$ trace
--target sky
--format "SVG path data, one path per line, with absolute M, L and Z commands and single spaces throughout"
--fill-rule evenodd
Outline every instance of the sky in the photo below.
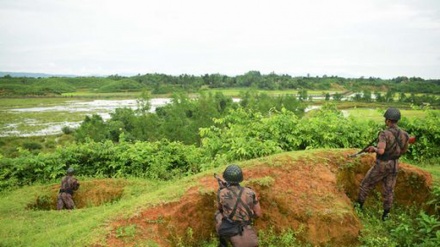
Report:
M 80 75 L 130 75 L 152 73 L 201 75 L 218 73 L 233 76 L 240 75 L 250 71 L 259 71 L 263 74 L 271 73 L 304 76 L 379 77 L 385 79 L 401 76 L 440 79 L 440 0 L 263 0 L 223 0 L 219 1 L 203 0 L 118 0 L 0 0 L 0 71 Z

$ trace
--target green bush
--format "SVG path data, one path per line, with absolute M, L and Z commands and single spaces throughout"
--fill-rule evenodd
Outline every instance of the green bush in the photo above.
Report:
M 75 130 L 71 127 L 67 126 L 63 126 L 62 129 L 61 129 L 64 134 L 68 135 L 73 133 L 74 131 Z
M 40 150 L 44 147 L 39 143 L 35 142 L 24 142 L 23 145 L 24 148 L 31 151 L 36 150 Z
M 416 144 L 412 145 L 407 156 L 411 159 L 422 161 L 440 157 L 440 113 L 427 109 L 426 110 L 426 117 L 422 119 L 416 117 L 414 120 L 410 121 L 406 119 L 402 120 L 400 125 L 404 129 L 409 133 L 417 137 Z

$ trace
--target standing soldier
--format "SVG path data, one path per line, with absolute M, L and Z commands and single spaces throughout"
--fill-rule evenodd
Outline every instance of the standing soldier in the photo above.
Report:
M 396 183 L 398 170 L 398 160 L 400 156 L 407 152 L 409 137 L 407 132 L 398 128 L 397 123 L 401 119 L 401 114 L 399 110 L 395 108 L 390 108 L 384 113 L 386 129 L 378 134 L 378 142 L 377 147 L 371 146 L 367 148 L 367 152 L 376 153 L 376 158 L 375 165 L 370 168 L 362 182 L 361 181 L 360 189 L 357 201 L 361 210 L 369 192 L 377 183 L 382 182 L 383 210 L 382 220 L 385 220 L 388 216 L 393 202 L 394 192 L 394 188 Z
M 63 177 L 62 181 L 61 182 L 61 186 L 57 200 L 57 209 L 61 211 L 64 207 L 69 210 L 76 208 L 74 202 L 72 198 L 74 192 L 78 189 L 80 185 L 77 179 L 73 176 L 75 170 L 71 167 L 67 169 L 67 176 Z
M 241 168 L 236 165 L 229 165 L 223 173 L 223 177 L 226 181 L 224 186 L 221 187 L 218 192 L 218 210 L 215 215 L 216 223 L 216 230 L 220 237 L 220 247 L 226 247 L 229 240 L 234 247 L 258 247 L 258 238 L 256 232 L 251 225 L 253 219 L 262 215 L 260 205 L 256 193 L 251 189 L 247 187 L 241 187 L 239 183 L 243 181 L 243 174 Z M 239 226 L 238 227 L 238 232 L 228 236 L 223 236 L 219 229 L 223 227 L 225 223 Z

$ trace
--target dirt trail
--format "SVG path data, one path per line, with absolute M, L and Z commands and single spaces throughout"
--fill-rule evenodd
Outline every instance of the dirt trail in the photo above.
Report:
M 272 228 L 277 232 L 288 229 L 300 231 L 298 235 L 299 239 L 317 246 L 357 246 L 359 233 L 362 226 L 353 209 L 352 201 L 357 194 L 359 184 L 367 170 L 373 163 L 374 159 L 373 155 L 366 155 L 360 158 L 348 159 L 347 155 L 350 151 L 334 151 L 314 152 L 310 155 L 295 160 L 287 154 L 280 155 L 269 158 L 247 162 L 243 169 L 246 185 L 256 190 L 259 196 L 264 216 L 254 222 L 257 229 L 267 229 Z M 215 209 L 216 193 L 218 186 L 216 181 L 211 175 L 200 179 L 197 186 L 191 187 L 179 201 L 164 204 L 149 208 L 130 219 L 123 219 L 113 222 L 109 228 L 113 229 L 107 237 L 107 246 L 135 246 L 140 243 L 155 243 L 159 246 L 176 246 L 178 242 L 184 243 L 188 246 L 195 246 L 203 240 L 209 240 L 214 234 L 213 216 Z M 414 203 L 422 203 L 427 199 L 431 185 L 431 174 L 402 163 L 396 190 L 396 203 L 408 205 Z M 135 225 L 137 234 L 128 238 L 118 236 L 118 229 Z

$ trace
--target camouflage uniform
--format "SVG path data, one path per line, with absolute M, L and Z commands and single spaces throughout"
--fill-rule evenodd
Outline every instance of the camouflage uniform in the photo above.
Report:
M 237 195 L 239 194 L 240 188 L 244 188 L 240 200 L 247 205 L 249 212 L 246 209 L 241 203 L 238 203 L 236 211 L 231 220 L 242 222 L 244 226 L 242 234 L 234 236 L 229 239 L 233 246 L 246 247 L 254 247 L 258 246 L 258 238 L 256 232 L 251 225 L 253 217 L 257 214 L 261 214 L 261 210 L 256 193 L 251 189 L 247 187 L 242 187 L 238 185 L 232 185 L 228 187 L 220 189 L 218 193 L 218 210 L 215 215 L 216 223 L 216 228 L 217 232 L 223 217 L 229 217 L 237 201 Z
M 61 186 L 57 200 L 57 210 L 62 210 L 65 206 L 65 208 L 70 210 L 75 208 L 75 204 L 72 198 L 74 190 L 75 191 L 79 188 L 79 184 L 80 185 L 78 181 L 75 177 L 71 175 L 68 175 L 64 177 L 63 178 L 61 182 Z
M 360 190 L 358 197 L 358 202 L 362 205 L 366 199 L 370 190 L 375 187 L 376 183 L 382 182 L 383 207 L 385 212 L 389 212 L 393 203 L 394 189 L 396 183 L 398 170 L 399 166 L 398 161 L 399 158 L 406 150 L 409 138 L 408 133 L 394 126 L 392 126 L 381 132 L 378 137 L 378 142 L 386 143 L 385 151 L 382 155 L 376 154 L 376 161 L 374 166 L 370 168 L 365 177 L 361 183 Z

